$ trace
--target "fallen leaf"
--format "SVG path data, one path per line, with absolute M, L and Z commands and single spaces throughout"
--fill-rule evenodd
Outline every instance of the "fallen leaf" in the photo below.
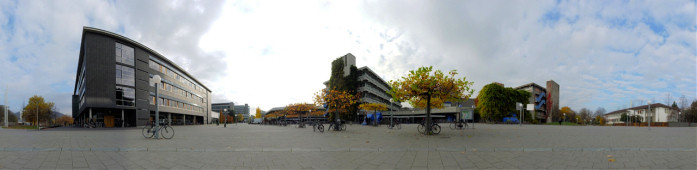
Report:
M 615 161 L 614 157 L 613 159 L 608 159 L 609 162 L 615 162 Z
M 464 152 L 459 152 L 462 154 L 464 154 Z
M 366 141 L 366 143 L 369 143 L 369 141 Z
M 613 156 L 611 155 L 607 155 L 608 158 L 611 158 Z

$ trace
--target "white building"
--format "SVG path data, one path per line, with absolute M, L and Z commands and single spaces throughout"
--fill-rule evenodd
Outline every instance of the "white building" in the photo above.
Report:
M 649 105 L 645 105 L 614 111 L 604 115 L 604 117 L 608 124 L 619 123 L 626 123 L 620 119 L 622 114 L 626 114 L 631 117 L 632 116 L 637 116 L 641 117 L 641 122 L 648 122 L 647 116 L 652 120 L 649 122 L 669 122 L 676 121 L 675 116 L 671 116 L 672 111 L 673 109 L 669 106 L 659 103 L 651 104 L 650 106 L 651 112 L 648 111 Z

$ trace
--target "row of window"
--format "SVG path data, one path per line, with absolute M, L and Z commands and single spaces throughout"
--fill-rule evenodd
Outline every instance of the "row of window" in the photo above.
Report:
M 135 72 L 133 68 L 127 66 L 117 65 L 116 64 L 115 70 L 116 84 L 128 85 L 129 86 L 134 86 L 135 80 Z
M 168 91 L 181 96 L 189 99 L 193 99 L 201 102 L 202 103 L 206 103 L 206 99 L 205 101 L 204 98 L 194 95 L 194 94 L 182 89 L 172 85 L 168 83 L 164 83 L 163 81 L 162 86 L 159 87 L 163 90 Z
M 117 42 L 116 44 L 115 42 L 115 58 L 117 63 L 122 63 L 130 66 L 134 66 L 134 48 L 121 44 Z
M 176 108 L 186 110 L 193 111 L 197 112 L 202 113 L 204 112 L 204 108 L 185 103 L 174 100 L 172 100 L 164 98 L 159 98 L 158 105 L 160 106 L 164 106 Z M 150 101 L 150 103 L 151 105 L 155 105 L 155 96 L 151 96 Z
M 78 94 L 80 102 L 79 107 L 80 107 L 84 104 L 85 100 L 84 102 L 85 85 L 86 77 L 85 71 L 86 73 L 85 67 L 86 69 L 86 64 L 84 63 L 82 63 L 81 70 L 78 81 L 78 85 L 77 85 L 79 92 L 78 90 Z
M 121 86 L 116 86 L 116 105 L 121 106 L 135 106 L 135 89 L 127 87 Z
M 150 59 L 149 63 L 149 67 L 164 74 L 165 75 L 177 80 L 183 84 L 192 88 L 199 92 L 206 93 L 205 89 L 189 80 L 189 78 L 184 77 L 170 69 Z

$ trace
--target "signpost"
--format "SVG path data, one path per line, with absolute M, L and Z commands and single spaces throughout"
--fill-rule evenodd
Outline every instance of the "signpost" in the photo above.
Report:
M 531 117 L 532 116 L 534 116 L 530 119 L 534 119 L 535 118 L 535 114 L 534 110 L 535 112 L 534 108 L 534 104 L 527 104 L 527 109 L 525 110 L 532 111 Z M 523 117 L 524 119 L 524 114 Z
M 519 123 L 522 128 L 523 114 L 522 103 L 516 102 L 516 110 L 520 110 L 520 116 L 519 116 L 520 118 Z

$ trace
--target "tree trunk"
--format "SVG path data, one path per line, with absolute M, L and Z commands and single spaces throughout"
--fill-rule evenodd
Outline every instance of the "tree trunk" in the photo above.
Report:
M 431 116 L 431 105 L 430 100 L 431 102 L 430 95 L 427 95 L 427 102 L 426 113 L 425 128 L 426 132 L 425 130 L 426 135 L 431 135 Z

